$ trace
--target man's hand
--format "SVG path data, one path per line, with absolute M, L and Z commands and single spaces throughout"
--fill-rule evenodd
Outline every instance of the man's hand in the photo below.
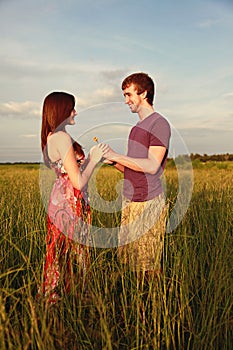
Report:
M 111 161 L 112 162 L 117 161 L 117 153 L 113 151 L 111 147 L 109 145 L 108 148 L 106 152 L 104 153 L 104 157 L 107 161 Z M 107 164 L 109 164 L 108 162 Z

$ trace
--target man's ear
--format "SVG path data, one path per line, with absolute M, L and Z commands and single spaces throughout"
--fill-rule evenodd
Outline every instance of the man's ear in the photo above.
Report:
M 143 99 L 146 99 L 147 97 L 147 90 L 145 90 L 141 95 Z

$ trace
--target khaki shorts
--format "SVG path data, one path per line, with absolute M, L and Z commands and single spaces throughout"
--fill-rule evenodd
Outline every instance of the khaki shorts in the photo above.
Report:
M 118 258 L 120 263 L 129 264 L 130 268 L 134 270 L 160 270 L 161 259 L 163 247 L 164 237 L 166 226 L 167 208 L 163 194 L 151 200 L 144 202 L 132 202 L 124 197 L 122 207 L 122 213 L 121 226 L 118 238 Z

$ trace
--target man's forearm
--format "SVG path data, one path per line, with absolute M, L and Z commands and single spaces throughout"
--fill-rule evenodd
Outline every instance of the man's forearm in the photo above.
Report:
M 122 164 L 116 163 L 114 166 L 116 169 L 123 173 L 124 171 L 124 166 Z
M 133 158 L 126 156 L 118 154 L 112 160 L 117 162 L 119 168 L 117 169 L 121 170 L 120 167 L 127 167 L 135 171 L 137 171 L 145 173 L 155 174 L 158 170 L 160 166 L 160 165 L 155 159 L 143 158 Z M 117 168 L 117 164 L 115 167 Z

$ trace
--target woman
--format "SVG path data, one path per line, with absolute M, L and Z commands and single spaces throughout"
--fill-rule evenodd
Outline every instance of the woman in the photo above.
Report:
M 65 291 L 70 292 L 70 284 L 74 277 L 73 268 L 73 262 L 77 262 L 78 275 L 84 282 L 84 275 L 89 265 L 89 255 L 87 246 L 89 237 L 88 233 L 91 222 L 90 209 L 86 192 L 87 183 L 95 167 L 104 155 L 109 146 L 103 144 L 99 144 L 91 148 L 88 160 L 83 171 L 81 164 L 84 158 L 84 153 L 81 146 L 76 142 L 75 143 L 65 129 L 66 125 L 75 125 L 74 119 L 77 114 L 75 107 L 75 97 L 65 92 L 53 92 L 45 98 L 43 106 L 41 137 L 41 145 L 45 163 L 49 167 L 54 169 L 57 176 L 50 197 L 48 208 L 48 230 L 46 242 L 46 258 L 44 270 L 44 281 L 40 293 L 48 296 L 51 303 L 56 302 L 59 298 L 56 289 L 64 277 Z

